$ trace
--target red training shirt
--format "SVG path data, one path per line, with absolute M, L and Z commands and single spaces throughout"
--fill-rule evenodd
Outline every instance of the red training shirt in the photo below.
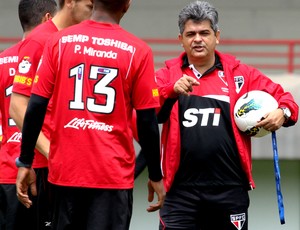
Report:
M 119 25 L 100 23 L 89 20 L 63 30 L 54 36 L 45 48 L 41 65 L 37 73 L 32 93 L 48 98 L 53 98 L 52 119 L 55 125 L 51 142 L 49 164 L 49 181 L 57 185 L 83 187 L 98 188 L 125 189 L 133 188 L 135 154 L 132 137 L 131 122 L 133 108 L 138 109 L 154 108 L 159 106 L 158 92 L 154 77 L 154 68 L 152 51 L 148 45 L 123 29 Z
M 41 58 L 46 41 L 58 30 L 54 23 L 50 20 L 36 27 L 27 37 L 22 44 L 19 49 L 19 63 L 17 71 L 16 69 L 16 74 L 14 78 L 13 88 L 13 92 L 30 97 L 34 78 L 37 69 Z M 51 101 L 48 107 L 47 112 L 43 126 L 42 130 L 45 136 L 50 139 L 51 131 L 51 122 L 50 117 L 51 105 Z M 36 161 L 34 162 L 33 167 L 38 168 L 47 167 L 48 163 L 47 159 L 40 153 L 37 150 L 35 156 Z

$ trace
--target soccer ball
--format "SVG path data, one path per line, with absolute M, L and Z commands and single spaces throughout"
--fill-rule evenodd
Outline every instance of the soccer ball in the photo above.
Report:
M 255 126 L 266 114 L 278 108 L 278 103 L 273 96 L 266 92 L 257 90 L 253 90 L 246 93 L 238 99 L 235 105 L 234 110 L 234 117 L 237 127 L 243 132 L 250 136 L 257 137 L 261 137 L 266 135 L 270 133 L 270 132 L 261 127 L 261 128 Z

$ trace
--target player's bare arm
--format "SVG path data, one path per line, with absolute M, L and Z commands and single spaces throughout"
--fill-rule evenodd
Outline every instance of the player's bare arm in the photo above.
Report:
M 29 100 L 29 97 L 16 93 L 12 93 L 11 98 L 10 106 L 9 111 L 10 115 L 15 122 L 17 126 L 21 131 L 22 129 L 24 117 Z
M 50 140 L 42 133 L 44 132 L 40 132 L 35 148 L 48 159 L 49 158 L 50 144 Z
M 16 182 L 17 196 L 20 201 L 28 208 L 33 204 L 28 195 L 29 190 L 33 196 L 37 196 L 36 180 L 36 176 L 35 172 L 31 166 L 34 158 L 34 152 L 35 144 L 43 124 L 43 122 L 48 104 L 48 100 L 38 96 L 32 95 L 27 108 L 26 111 L 22 132 L 21 154 L 16 160 L 16 166 L 19 168 L 17 177 Z M 33 128 L 31 127 L 36 126 Z
M 24 118 L 25 114 L 28 104 L 30 98 L 24 95 L 16 93 L 12 93 L 9 111 L 10 115 L 16 124 L 19 129 L 22 130 L 23 126 Z M 36 145 L 36 149 L 41 153 L 48 159 L 49 150 L 50 146 L 50 142 L 48 138 L 41 132 L 37 141 Z
M 195 86 L 198 86 L 200 83 L 194 78 L 184 74 L 174 85 L 174 92 L 178 94 L 182 94 L 188 96 L 191 91 L 192 93 L 194 85 Z

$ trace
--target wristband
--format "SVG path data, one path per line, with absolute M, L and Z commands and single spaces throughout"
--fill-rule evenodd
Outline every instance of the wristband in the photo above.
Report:
M 20 161 L 18 156 L 15 160 L 15 163 L 18 168 L 20 167 L 31 168 L 31 164 L 26 164 Z

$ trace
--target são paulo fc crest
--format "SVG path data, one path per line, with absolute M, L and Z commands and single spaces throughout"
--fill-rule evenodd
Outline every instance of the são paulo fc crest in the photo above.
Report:
M 236 89 L 236 92 L 239 93 L 242 88 L 244 84 L 244 76 L 234 76 L 234 80 Z
M 238 229 L 236 230 L 241 230 L 246 220 L 246 215 L 245 213 L 241 213 L 241 214 L 230 215 L 231 223 Z

